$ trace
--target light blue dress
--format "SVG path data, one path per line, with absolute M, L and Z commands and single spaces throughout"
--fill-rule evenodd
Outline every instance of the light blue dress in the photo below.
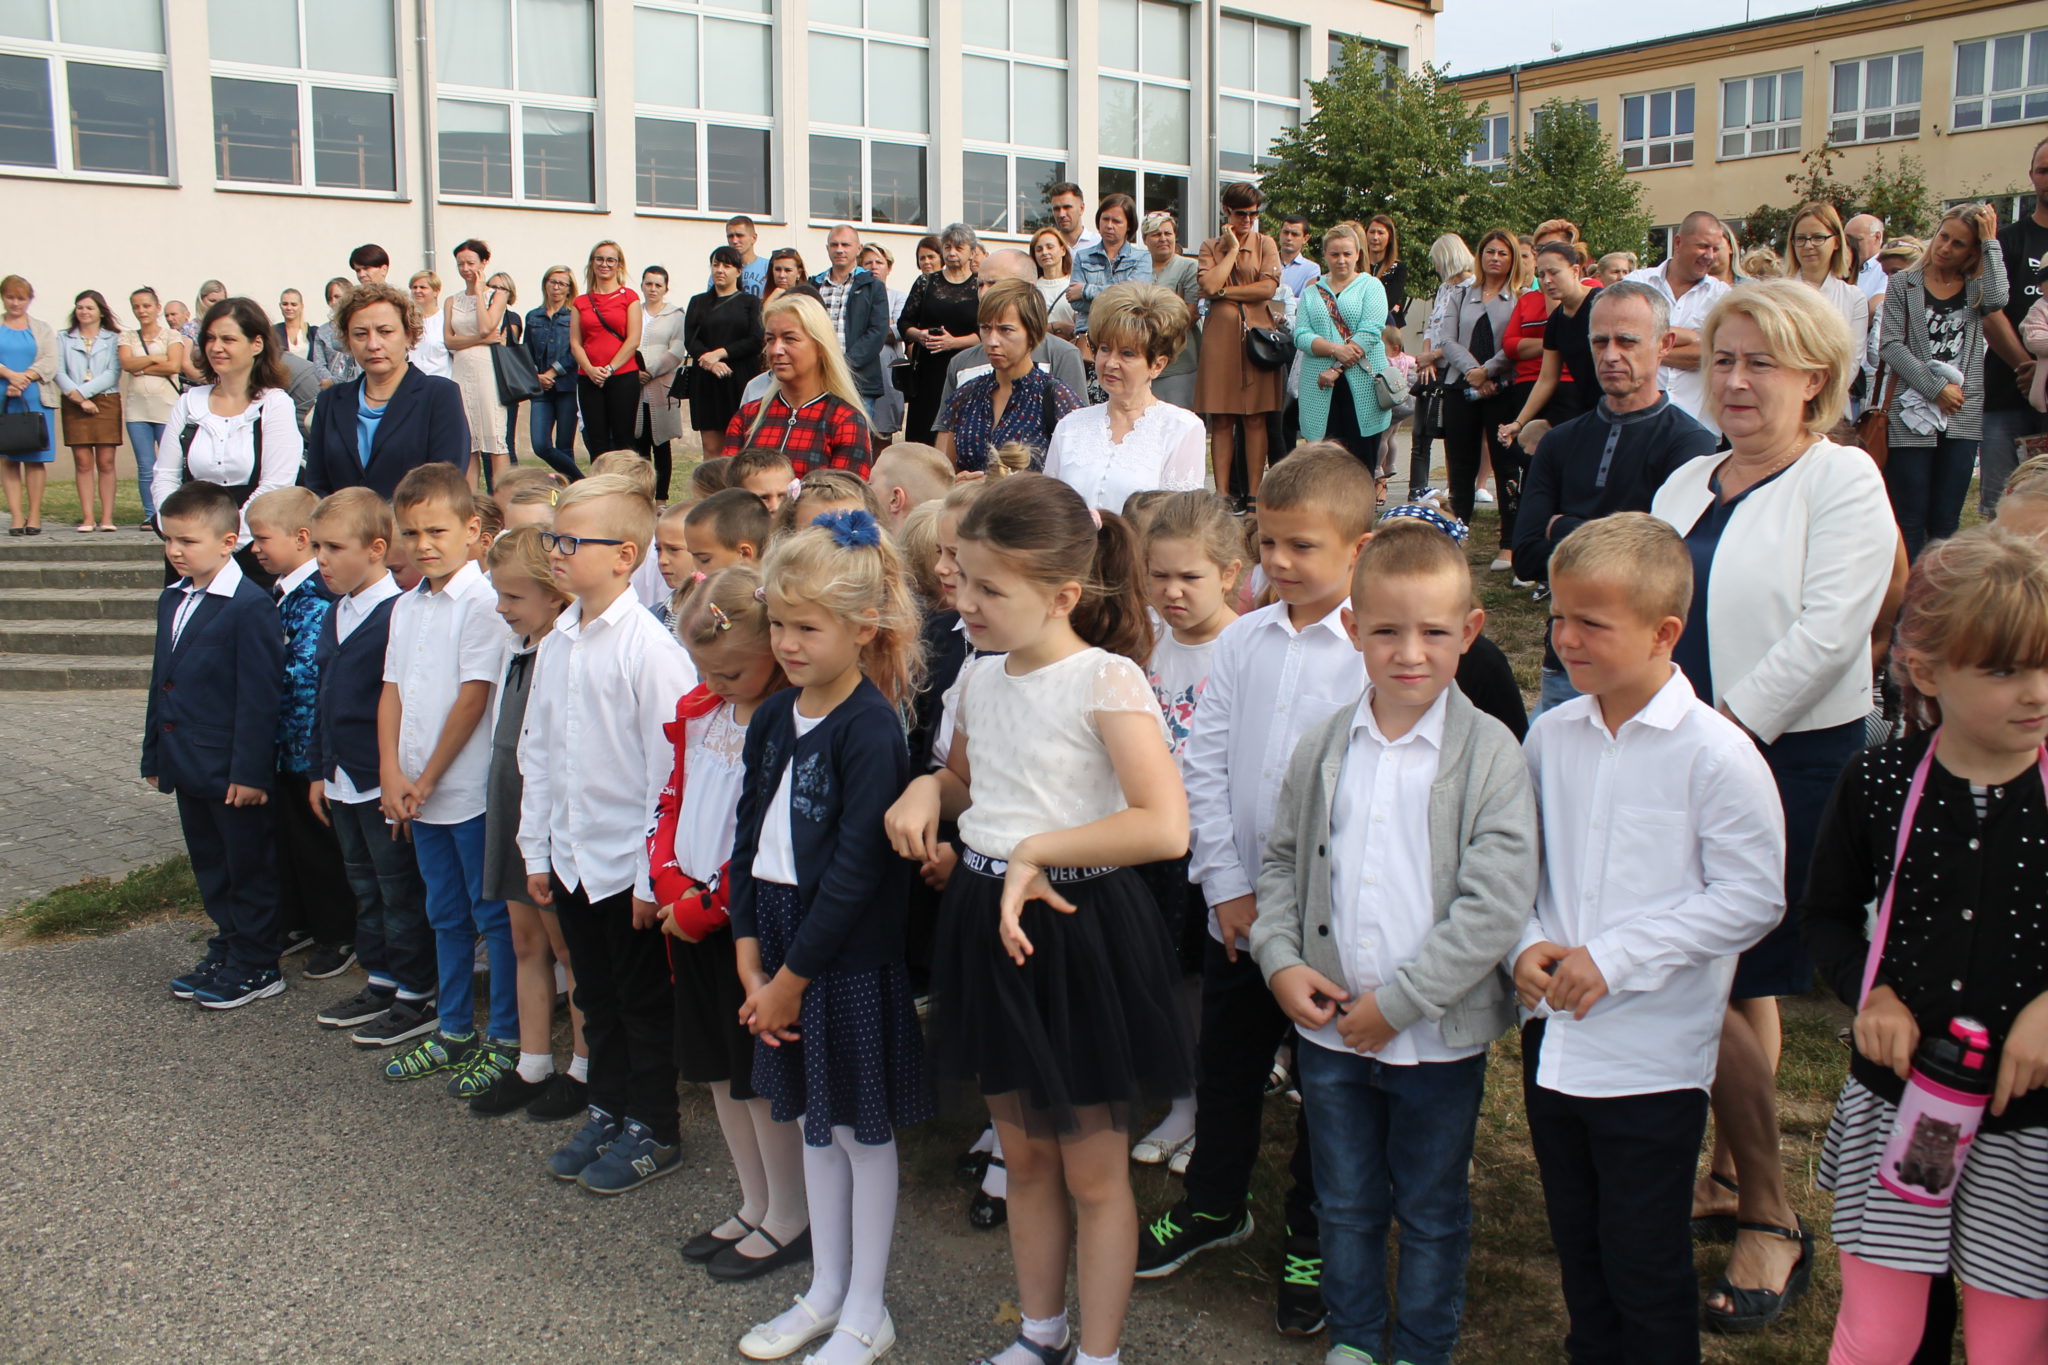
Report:
M 3 457 L 19 463 L 49 463 L 55 458 L 52 437 L 53 423 L 41 400 L 40 385 L 29 383 L 19 397 L 5 400 L 0 410 L 10 413 L 25 411 L 41 416 L 44 429 L 44 443 L 40 451 L 9 454 Z M 0 324 L 0 367 L 19 372 L 29 369 L 35 362 L 36 344 L 32 330 L 28 328 L 15 329 Z

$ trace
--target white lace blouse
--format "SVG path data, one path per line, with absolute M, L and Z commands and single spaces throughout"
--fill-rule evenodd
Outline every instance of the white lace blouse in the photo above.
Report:
M 747 729 L 736 722 L 730 701 L 708 714 L 685 721 L 686 751 L 683 802 L 676 825 L 674 852 L 682 873 L 703 884 L 712 885 L 731 855 L 744 770 L 743 752 Z
M 1198 490 L 1204 487 L 1205 426 L 1195 413 L 1158 400 L 1140 416 L 1121 442 L 1111 443 L 1108 405 L 1100 404 L 1071 413 L 1057 425 L 1048 446 L 1043 473 L 1069 483 L 1093 508 L 1121 513 L 1126 499 L 1135 492 L 1159 489 L 1174 491 Z
M 1103 712 L 1143 712 L 1159 723 L 1160 743 L 1167 744 L 1163 717 L 1144 672 L 1132 660 L 1089 647 L 1055 663 L 1015 677 L 1007 671 L 1008 656 L 980 656 L 966 663 L 947 699 L 959 733 L 966 736 L 972 803 L 958 821 L 963 841 L 989 858 L 1008 859 L 1020 841 L 1034 834 L 1079 827 L 1116 813 L 1128 807 L 1094 718 Z

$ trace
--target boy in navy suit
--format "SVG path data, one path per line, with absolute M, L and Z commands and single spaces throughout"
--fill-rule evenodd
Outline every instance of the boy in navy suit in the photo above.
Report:
M 233 557 L 239 538 L 240 510 L 232 493 L 218 484 L 189 480 L 163 501 L 158 512 L 168 562 L 182 577 L 162 594 L 140 772 L 153 788 L 177 797 L 181 825 L 204 906 L 218 928 L 196 970 L 171 982 L 173 995 L 211 1009 L 226 1010 L 282 992 L 274 811 L 267 805 L 275 780 L 275 743 L 284 670 L 282 631 L 269 593 L 244 577 Z

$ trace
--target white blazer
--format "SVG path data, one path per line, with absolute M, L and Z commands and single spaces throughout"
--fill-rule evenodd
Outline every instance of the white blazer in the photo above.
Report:
M 1710 659 L 1717 705 L 1724 705 L 1763 742 L 1772 743 L 1785 733 L 1825 728 L 1864 718 L 1872 707 L 1871 633 L 1890 581 L 1898 534 L 1881 475 L 1864 451 L 1819 439 L 1778 478 L 1756 489 L 1737 507 L 1719 543 L 1707 596 Z M 1719 453 L 1693 459 L 1672 474 L 1655 496 L 1651 512 L 1685 535 L 1714 499 L 1710 481 L 1727 455 Z

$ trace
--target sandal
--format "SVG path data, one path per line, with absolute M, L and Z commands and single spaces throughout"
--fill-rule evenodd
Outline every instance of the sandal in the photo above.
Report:
M 1738 1223 L 1738 1214 L 1695 1215 L 1691 1220 L 1691 1234 L 1694 1242 L 1706 1244 L 1732 1244 L 1736 1238 Z M 1718 1173 L 1710 1172 L 1710 1180 L 1733 1195 L 1739 1195 L 1739 1188 L 1736 1182 Z
M 1053 1347 L 1031 1341 L 1021 1333 L 996 1355 L 1006 1355 L 1015 1350 L 1022 1350 L 1045 1365 L 1073 1365 L 1078 1349 L 1077 1343 L 1071 1332 L 1065 1346 Z M 971 1365 L 995 1365 L 994 1358 L 990 1356 L 982 1356 Z
M 1726 1296 L 1733 1309 L 1717 1309 L 1703 1304 L 1703 1315 L 1706 1325 L 1724 1334 L 1744 1334 L 1763 1330 L 1774 1323 L 1811 1288 L 1814 1238 L 1800 1217 L 1797 1230 L 1769 1224 L 1743 1221 L 1736 1224 L 1739 1230 L 1758 1232 L 1798 1242 L 1802 1249 L 1782 1291 L 1734 1287 L 1724 1273 L 1717 1280 L 1711 1292 Z

